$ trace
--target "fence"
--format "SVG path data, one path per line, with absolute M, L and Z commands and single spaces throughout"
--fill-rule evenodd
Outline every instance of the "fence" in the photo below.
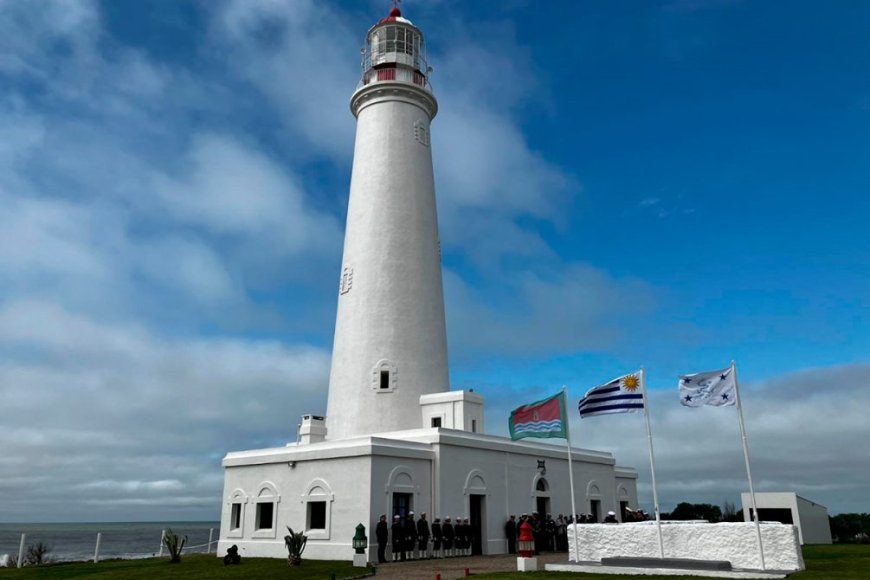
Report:
M 201 544 L 188 546 L 186 545 L 182 548 L 181 553 L 201 553 L 208 554 L 212 553 L 212 546 L 214 546 L 215 554 L 217 549 L 217 540 L 214 535 L 215 528 L 209 528 L 209 537 L 208 542 Z M 18 553 L 18 557 L 16 563 L 18 568 L 25 566 L 25 550 L 27 534 L 21 533 Z M 102 532 L 97 532 L 95 541 L 94 554 L 92 561 L 97 564 L 100 560 L 100 552 L 103 534 Z M 161 532 L 157 557 L 164 557 L 164 539 L 167 531 L 164 528 Z M 128 552 L 124 555 L 131 559 L 148 557 L 152 557 L 155 553 L 151 552 L 134 553 Z

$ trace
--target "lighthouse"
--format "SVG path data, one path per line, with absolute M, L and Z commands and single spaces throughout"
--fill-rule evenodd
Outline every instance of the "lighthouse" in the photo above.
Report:
M 429 84 L 423 33 L 395 7 L 368 31 L 362 54 L 362 77 L 349 103 L 357 125 L 330 378 L 326 422 L 326 438 L 331 440 L 420 427 L 420 396 L 449 391 L 444 303 L 430 133 L 430 124 L 437 112 L 437 102 Z
M 429 125 L 439 109 L 429 82 L 423 35 L 396 7 L 367 31 L 362 57 L 362 76 L 349 104 L 357 125 L 342 264 L 337 291 L 338 303 L 326 414 L 304 414 L 294 439 L 279 447 L 228 452 L 222 461 L 224 476 L 218 555 L 235 546 L 243 557 L 287 557 L 283 536 L 288 526 L 307 536 L 305 558 L 332 560 L 356 559 L 358 549 L 368 550 L 367 560 L 374 560 L 374 533 L 368 533 L 370 545 L 361 549 L 352 534 L 360 523 L 373 531 L 382 514 L 404 520 L 412 514 L 469 519 L 472 534 L 470 551 L 474 554 L 500 554 L 508 549 L 503 526 L 509 515 L 526 512 L 567 513 L 572 504 L 567 485 L 569 468 L 579 489 L 586 489 L 581 511 L 619 510 L 621 505 L 637 505 L 636 471 L 617 466 L 611 453 L 574 448 L 570 465 L 563 449 L 543 443 L 513 440 L 486 433 L 483 395 L 449 387 L 442 275 Z M 289 405 L 293 395 L 264 402 L 273 405 Z

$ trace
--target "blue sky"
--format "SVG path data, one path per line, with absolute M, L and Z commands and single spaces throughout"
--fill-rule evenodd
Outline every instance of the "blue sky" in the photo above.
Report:
M 757 489 L 796 491 L 837 511 L 867 511 L 870 452 L 853 444 L 870 434 L 863 412 L 870 402 L 870 277 L 867 217 L 870 213 L 870 44 L 866 43 L 870 6 L 859 1 L 830 3 L 691 0 L 656 2 L 407 2 L 401 8 L 425 32 L 440 110 L 432 134 L 444 264 L 452 385 L 485 394 L 488 433 L 506 434 L 509 408 L 567 385 L 575 402 L 586 389 L 644 364 L 648 371 L 662 508 L 680 501 L 735 502 L 746 483 L 732 410 L 681 409 L 674 398 L 676 375 L 739 363 Z M 2 521 L 211 519 L 219 512 L 224 452 L 292 441 L 299 414 L 324 411 L 354 130 L 347 102 L 359 78 L 359 51 L 367 28 L 386 13 L 390 3 L 258 0 L 210 2 L 0 2 L 0 127 L 0 381 L 8 455 L 0 470 Z M 613 451 L 620 463 L 638 467 L 642 505 L 652 502 L 641 420 L 631 416 L 574 421 L 574 445 Z

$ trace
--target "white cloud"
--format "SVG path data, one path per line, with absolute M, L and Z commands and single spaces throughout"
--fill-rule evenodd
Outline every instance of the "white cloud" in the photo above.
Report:
M 270 240 L 269 248 L 276 260 L 287 254 L 296 254 L 306 251 L 328 249 L 340 236 L 340 230 L 334 218 L 306 207 L 305 194 L 291 176 L 264 155 L 231 139 L 214 135 L 199 135 L 192 143 L 189 155 L 190 163 L 184 166 L 184 176 L 178 180 L 158 175 L 155 190 L 161 202 L 156 210 L 165 212 L 182 224 L 202 227 L 213 235 L 254 236 Z
M 642 281 L 634 278 L 615 278 L 591 266 L 579 264 L 564 264 L 546 274 L 525 273 L 494 287 L 473 288 L 448 271 L 445 276 L 445 292 L 448 308 L 451 349 L 466 356 L 470 354 L 508 354 L 514 357 L 532 357 L 612 348 L 629 335 L 640 330 L 639 320 L 653 309 L 656 300 L 654 289 Z
M 294 417 L 324 407 L 328 372 L 328 353 L 312 347 L 290 347 L 274 341 L 218 338 L 166 338 L 135 326 L 103 324 L 63 310 L 53 304 L 10 303 L 0 310 L 0 398 L 4 401 L 5 435 L 4 465 L 13 466 L 20 484 L 11 484 L 11 500 L 5 510 L 7 519 L 56 518 L 49 509 L 35 513 L 27 498 L 45 497 L 51 509 L 60 508 L 65 517 L 115 517 L 114 507 L 160 497 L 172 508 L 172 497 L 202 492 L 191 506 L 201 508 L 220 494 L 220 466 L 210 454 L 251 443 L 276 444 L 292 438 Z M 85 501 L 99 497 L 114 501 L 86 508 L 73 504 L 60 507 L 70 493 Z M 60 476 L 70 490 L 59 491 L 56 480 Z
M 214 13 L 212 38 L 215 49 L 231 62 L 235 73 L 249 82 L 265 95 L 280 116 L 286 128 L 308 145 L 346 161 L 352 149 L 354 123 L 347 103 L 361 75 L 358 57 L 362 39 L 361 31 L 347 26 L 341 11 L 314 0 L 235 0 L 222 5 Z M 297 157 L 308 156 L 304 146 L 292 152 Z

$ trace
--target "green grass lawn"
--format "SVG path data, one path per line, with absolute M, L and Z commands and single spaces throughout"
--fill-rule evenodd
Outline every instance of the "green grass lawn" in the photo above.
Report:
M 307 560 L 299 567 L 289 568 L 283 559 L 244 558 L 241 566 L 224 566 L 222 560 L 212 555 L 187 555 L 180 564 L 169 564 L 167 559 L 123 560 L 104 561 L 97 564 L 87 563 L 59 564 L 19 569 L 0 569 L 0 580 L 15 579 L 109 579 L 121 578 L 144 579 L 182 578 L 191 580 L 231 578 L 236 579 L 263 579 L 284 578 L 291 579 L 314 578 L 320 579 L 357 577 L 365 573 L 363 569 L 352 567 L 350 562 L 340 562 Z M 803 551 L 807 569 L 788 578 L 795 580 L 870 580 L 870 545 L 805 546 Z M 611 575 L 537 572 L 533 573 L 507 572 L 473 576 L 480 579 L 504 579 L 531 580 L 536 578 L 588 580 L 613 580 L 620 577 Z M 692 577 L 680 576 L 647 576 L 643 578 L 674 579 Z
M 285 559 L 243 558 L 242 565 L 224 566 L 221 559 L 213 555 L 192 554 L 183 557 L 180 563 L 170 564 L 167 558 L 152 558 L 140 560 L 109 560 L 98 563 L 65 563 L 18 569 L 0 569 L 0 579 L 94 579 L 184 579 L 188 580 L 229 578 L 236 579 L 273 579 L 277 578 L 296 579 L 308 578 L 329 579 L 334 574 L 336 579 L 356 577 L 366 573 L 365 569 L 355 568 L 348 561 L 326 561 L 304 560 L 301 566 L 290 568 Z

